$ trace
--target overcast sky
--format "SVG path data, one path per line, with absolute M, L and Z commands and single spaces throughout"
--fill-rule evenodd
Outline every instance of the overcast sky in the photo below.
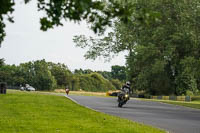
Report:
M 30 2 L 28 5 L 24 5 L 21 1 L 16 4 L 14 13 L 13 14 L 15 23 L 7 23 L 6 28 L 6 32 L 7 36 L 6 36 L 1 48 L 0 49 L 0 58 L 4 58 L 7 64 L 14 64 L 18 65 L 21 63 L 43 59 L 56 63 L 60 62 L 66 64 L 69 68 L 71 70 L 82 68 L 82 69 L 103 70 L 110 71 L 112 65 L 124 65 L 125 63 L 124 55 L 122 54 L 114 58 L 110 63 L 105 63 L 103 59 L 98 59 L 94 61 L 89 60 L 85 60 L 83 56 L 86 50 L 79 48 L 75 47 L 75 45 L 72 39 L 74 35 L 78 35 L 82 34 L 94 36 L 93 31 L 89 30 L 85 22 L 83 22 L 80 24 L 76 24 L 72 22 L 66 22 L 63 27 L 57 27 L 46 32 L 40 31 L 39 17 L 41 16 L 41 13 L 37 12 L 37 6 L 35 1 Z

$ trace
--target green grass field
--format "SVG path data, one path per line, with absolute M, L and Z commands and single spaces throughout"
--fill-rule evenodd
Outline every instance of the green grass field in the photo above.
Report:
M 164 131 L 141 124 L 136 123 L 128 120 L 117 117 L 112 116 L 102 113 L 93 111 L 81 106 L 76 104 L 64 97 L 60 96 L 42 94 L 38 93 L 13 91 L 8 91 L 8 94 L 4 95 L 0 95 L 0 133 L 164 133 Z

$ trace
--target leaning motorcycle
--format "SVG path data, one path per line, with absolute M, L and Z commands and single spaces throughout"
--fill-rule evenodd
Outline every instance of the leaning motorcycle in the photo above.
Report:
M 129 89 L 125 89 L 119 93 L 118 96 L 118 107 L 122 107 L 125 103 L 126 105 L 126 103 L 129 99 L 130 95 L 129 97 Z

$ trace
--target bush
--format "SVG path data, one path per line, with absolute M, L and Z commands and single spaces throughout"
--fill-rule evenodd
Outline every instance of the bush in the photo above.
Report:
M 80 89 L 86 91 L 102 92 L 110 90 L 114 90 L 116 88 L 111 84 L 113 83 L 111 83 L 101 75 L 97 73 L 90 73 L 92 74 L 78 75 L 75 77 L 79 79 L 78 80 L 79 82 L 75 84 L 79 84 L 75 87 L 79 87 L 80 88 L 75 88 L 75 90 L 79 90 Z
M 118 91 L 122 86 L 123 85 L 122 82 L 121 82 L 117 79 L 112 79 L 111 82 Z
M 193 96 L 194 94 L 192 91 L 188 90 L 186 92 L 186 96 Z

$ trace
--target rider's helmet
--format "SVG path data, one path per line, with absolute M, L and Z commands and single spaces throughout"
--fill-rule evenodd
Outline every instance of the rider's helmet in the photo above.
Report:
M 130 86 L 130 82 L 128 81 L 127 80 L 126 85 Z

